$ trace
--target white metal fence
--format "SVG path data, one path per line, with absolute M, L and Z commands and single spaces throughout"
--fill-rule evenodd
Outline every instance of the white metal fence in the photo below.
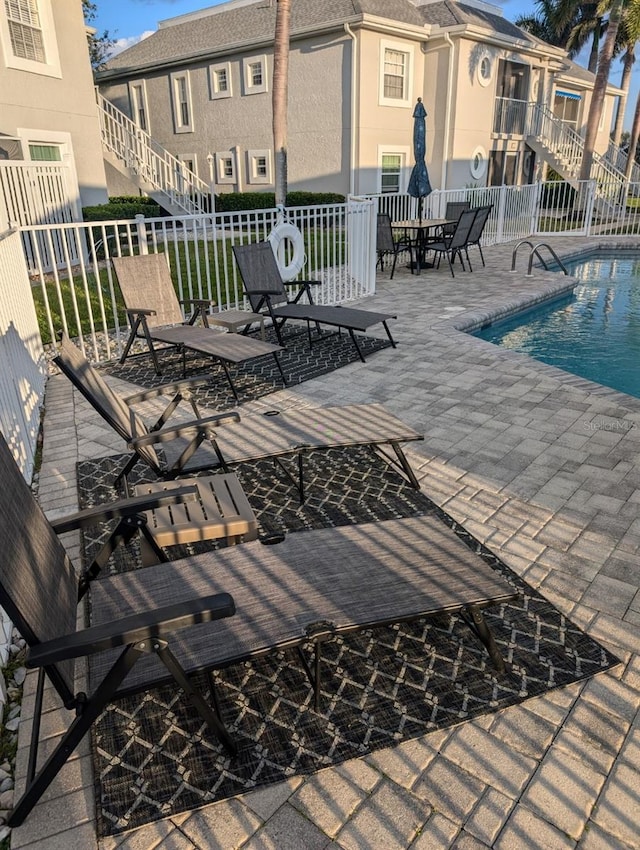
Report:
M 68 222 L 76 220 L 80 217 L 79 198 L 72 179 L 69 166 L 59 163 L 42 162 L 38 163 L 19 163 L 12 161 L 0 161 L 0 229 L 33 224 L 51 224 Z M 1 220 L 6 214 L 6 221 Z
M 581 236 L 600 235 L 640 234 L 640 183 L 628 183 L 617 204 L 598 204 L 599 191 L 595 181 L 576 182 L 572 185 L 565 181 L 560 180 L 521 186 L 471 187 L 455 190 L 435 191 L 422 201 L 422 218 L 444 218 L 448 201 L 467 201 L 472 207 L 491 204 L 492 209 L 483 237 L 483 243 L 488 245 L 506 242 L 527 237 L 548 234 Z M 392 220 L 418 218 L 418 200 L 408 195 L 379 194 L 368 197 L 377 202 L 380 212 L 388 212 Z
M 166 251 L 180 298 L 204 298 L 213 300 L 221 309 L 245 306 L 242 283 L 233 259 L 232 246 L 264 240 L 280 219 L 278 209 L 267 209 L 205 216 L 146 219 L 77 223 L 60 226 L 26 227 L 21 229 L 35 300 L 42 318 L 43 337 L 46 343 L 53 341 L 61 330 L 80 339 L 86 351 L 97 360 L 111 359 L 119 354 L 127 338 L 126 320 L 110 258 L 140 253 Z M 332 304 L 350 301 L 375 292 L 375 203 L 368 199 L 353 199 L 344 204 L 287 209 L 287 220 L 296 225 L 303 235 L 306 256 L 301 278 L 321 280 L 322 285 L 313 290 L 318 303 Z
M 0 354 L 0 429 L 26 479 L 30 481 L 32 476 L 46 376 L 45 359 L 19 232 L 14 231 L 0 234 Z

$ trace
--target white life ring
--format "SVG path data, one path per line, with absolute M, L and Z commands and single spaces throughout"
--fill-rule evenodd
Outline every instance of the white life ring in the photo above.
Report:
M 268 237 L 280 271 L 283 281 L 290 281 L 296 278 L 304 266 L 306 258 L 304 247 L 304 240 L 301 232 L 295 225 L 285 222 L 274 226 Z M 292 242 L 293 252 L 291 258 L 287 264 L 285 260 L 285 240 Z

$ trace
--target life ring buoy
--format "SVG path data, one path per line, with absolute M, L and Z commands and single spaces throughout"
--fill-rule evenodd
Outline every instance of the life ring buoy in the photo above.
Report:
M 304 247 L 304 240 L 301 232 L 295 225 L 285 222 L 274 226 L 268 237 L 280 271 L 283 281 L 290 281 L 296 278 L 304 266 L 306 258 Z M 288 264 L 285 260 L 285 244 L 287 240 L 291 242 L 293 250 Z

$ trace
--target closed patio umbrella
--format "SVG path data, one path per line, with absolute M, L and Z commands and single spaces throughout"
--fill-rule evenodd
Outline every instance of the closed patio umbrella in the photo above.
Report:
M 413 140 L 415 163 L 408 184 L 408 194 L 418 199 L 418 216 L 421 221 L 422 213 L 423 198 L 430 194 L 432 190 L 425 161 L 426 149 L 426 112 L 421 98 L 418 98 L 413 114 L 414 122 Z

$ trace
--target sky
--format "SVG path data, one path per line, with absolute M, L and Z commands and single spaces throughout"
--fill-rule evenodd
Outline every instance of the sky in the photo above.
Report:
M 124 49 L 156 31 L 159 21 L 204 8 L 219 5 L 224 0 L 93 0 L 97 8 L 97 17 L 92 23 L 99 31 L 108 30 L 110 37 L 115 40 L 117 50 Z M 493 0 L 494 4 L 502 7 L 505 18 L 514 21 L 518 16 L 535 12 L 534 0 Z M 632 72 L 632 80 L 623 129 L 630 129 L 636 100 L 640 86 L 640 61 Z M 621 66 L 619 62 L 615 62 L 610 81 L 617 86 L 620 81 Z M 579 56 L 576 61 L 586 66 L 587 57 Z

